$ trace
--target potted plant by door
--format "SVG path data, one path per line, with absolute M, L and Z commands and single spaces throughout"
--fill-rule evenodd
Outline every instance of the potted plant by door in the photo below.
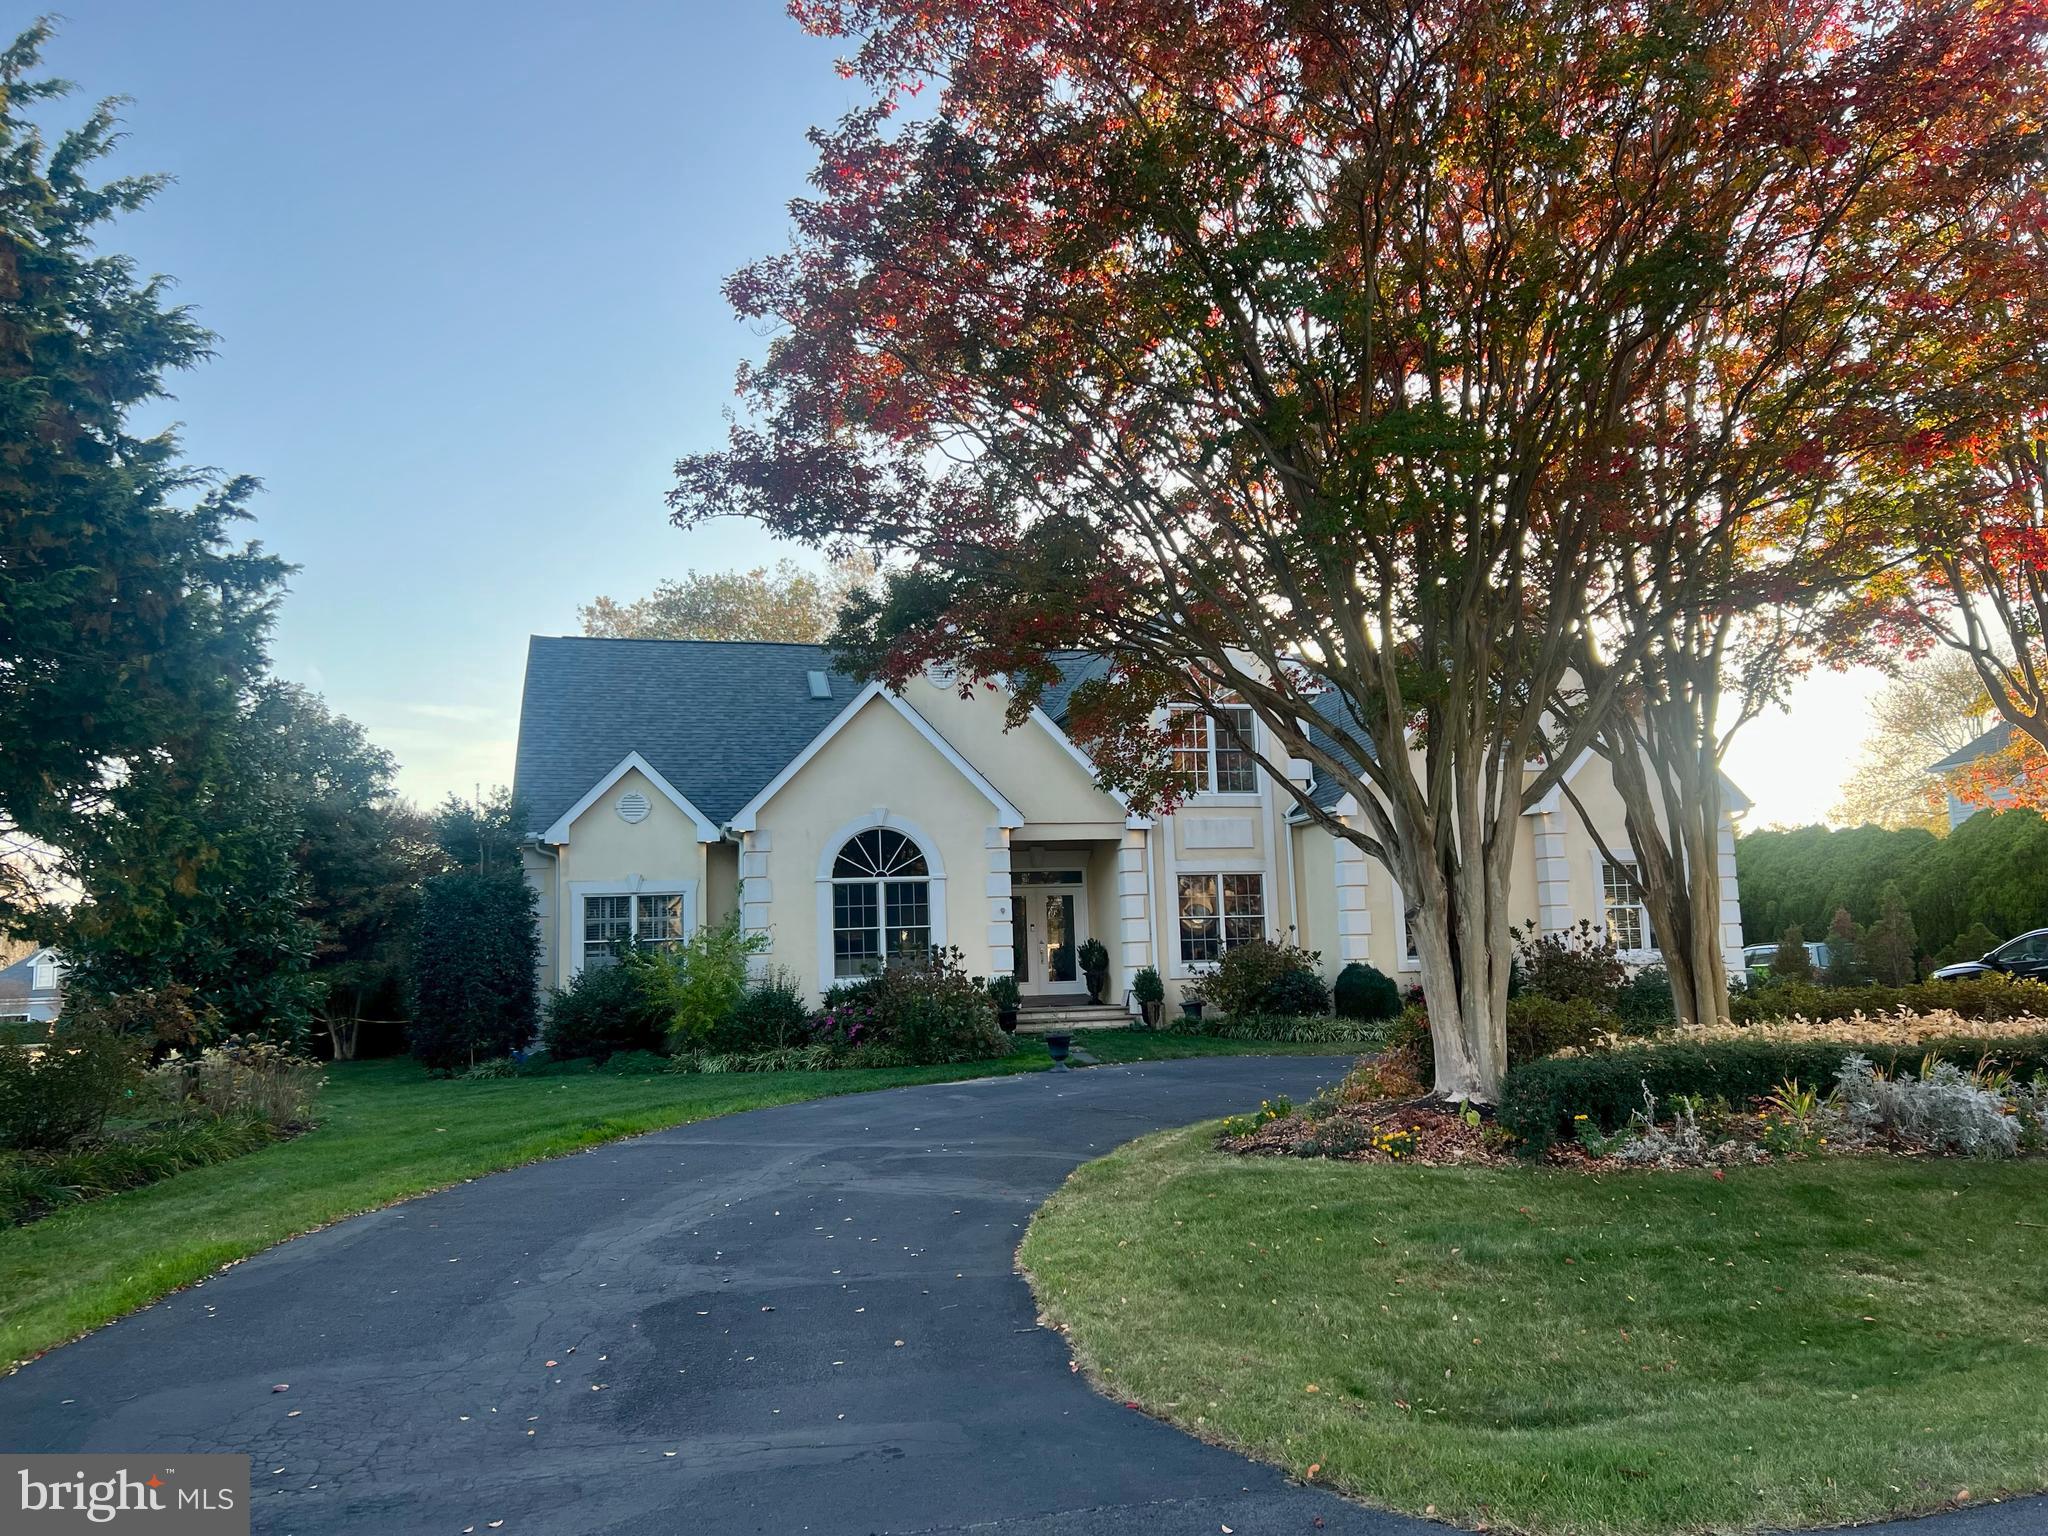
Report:
M 1133 979 L 1132 992 L 1140 1007 L 1144 1027 L 1150 1029 L 1158 1027 L 1163 1009 L 1164 991 L 1163 981 L 1155 968 L 1148 966 L 1140 970 Z
M 1100 940 L 1091 937 L 1080 944 L 1078 957 L 1086 983 L 1090 1003 L 1100 1004 L 1105 1001 L 1110 964 L 1108 951 Z
M 998 1011 L 998 1022 L 1005 1034 L 1016 1031 L 1021 997 L 1020 989 L 1014 977 L 1009 975 L 997 975 L 987 983 L 987 990 Z

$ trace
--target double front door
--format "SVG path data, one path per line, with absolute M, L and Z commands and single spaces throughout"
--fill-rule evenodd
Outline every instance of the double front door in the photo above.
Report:
M 1086 984 L 1079 965 L 1078 949 L 1084 935 L 1080 926 L 1085 914 L 1079 872 L 1026 872 L 1012 890 L 1014 974 L 1023 996 L 1052 996 L 1086 994 Z

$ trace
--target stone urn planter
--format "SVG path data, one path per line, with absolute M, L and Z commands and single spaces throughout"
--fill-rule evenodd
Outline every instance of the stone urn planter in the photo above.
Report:
M 1055 1070 L 1070 1070 L 1067 1063 L 1071 1042 L 1071 1035 L 1064 1033 L 1048 1033 L 1045 1037 L 1045 1042 Z
M 1181 1007 L 1183 1016 L 1191 1020 L 1198 1020 L 1202 1018 L 1205 1005 L 1204 1001 L 1198 998 L 1183 1000 Z

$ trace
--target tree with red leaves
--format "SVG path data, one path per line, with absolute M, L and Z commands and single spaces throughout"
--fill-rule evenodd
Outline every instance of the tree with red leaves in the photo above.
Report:
M 1262 763 L 1308 815 L 1390 867 L 1411 904 L 1442 1094 L 1491 1101 L 1500 1089 L 1517 825 L 1641 686 L 1668 625 L 1629 621 L 1616 585 L 1620 554 L 1670 525 L 1672 506 L 1711 529 L 1728 479 L 1754 454 L 1769 508 L 1790 506 L 1829 456 L 1812 433 L 1890 430 L 1843 414 L 1878 394 L 1820 387 L 1871 353 L 1828 332 L 1871 315 L 1832 310 L 1918 205 L 1912 184 L 1974 175 L 2000 122 L 1990 64 L 2028 80 L 2039 2 L 1827 4 L 1554 0 L 1004 0 L 796 0 L 791 11 L 812 30 L 858 41 L 846 70 L 874 87 L 874 103 L 817 135 L 816 195 L 794 204 L 795 246 L 736 275 L 727 293 L 741 315 L 779 327 L 764 362 L 741 372 L 748 409 L 725 450 L 678 465 L 677 521 L 747 514 L 800 541 L 886 546 L 902 563 L 885 592 L 847 611 L 839 642 L 858 667 L 896 681 L 941 658 L 967 680 L 1007 678 L 1022 712 L 1053 675 L 1050 652 L 1086 647 L 1112 664 L 1072 697 L 1069 720 L 1104 777 L 1144 808 L 1173 801 L 1161 704 L 1248 704 L 1265 728 Z M 1926 122 L 1888 81 L 1925 81 L 1935 61 L 1967 82 L 1940 127 L 1947 171 L 1914 146 Z M 1345 798 L 1326 811 L 1285 774 L 1302 757 Z M 1689 545 L 1667 538 L 1651 559 L 1676 571 Z M 1804 429 L 1758 433 L 1768 410 Z

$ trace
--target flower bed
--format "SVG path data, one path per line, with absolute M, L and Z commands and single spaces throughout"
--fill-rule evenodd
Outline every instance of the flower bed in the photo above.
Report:
M 2028 1014 L 1999 1019 L 1985 1019 L 1946 1008 L 1920 1012 L 1855 1012 L 1839 1017 L 1794 1016 L 1753 1023 L 1728 1022 L 1672 1032 L 1660 1038 L 1674 1042 L 1755 1041 L 1854 1043 L 1891 1047 L 1911 1047 L 1964 1038 L 1994 1043 L 2048 1036 L 2048 1016 Z

